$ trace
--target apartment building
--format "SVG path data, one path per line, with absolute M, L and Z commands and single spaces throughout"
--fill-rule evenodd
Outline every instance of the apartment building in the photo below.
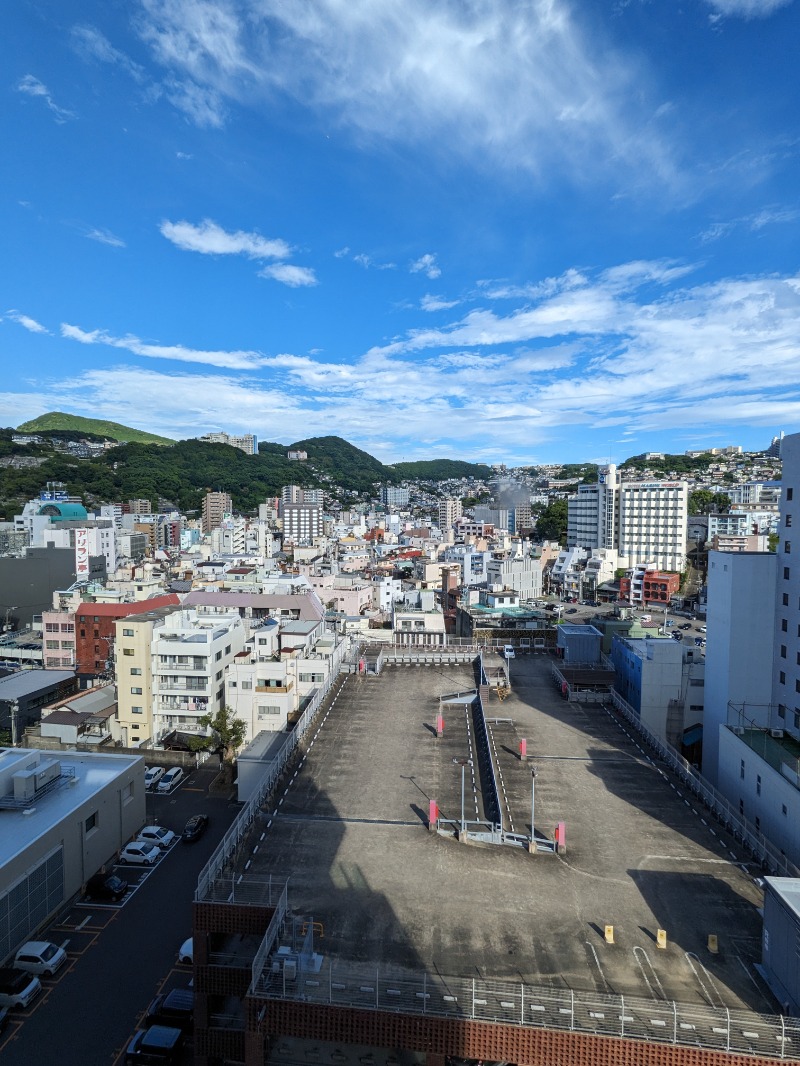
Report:
M 380 494 L 381 501 L 385 506 L 398 507 L 407 507 L 410 500 L 410 494 L 409 489 L 399 486 L 385 485 L 381 487 Z
M 633 566 L 646 562 L 661 570 L 682 571 L 686 563 L 686 527 L 688 511 L 688 484 L 683 481 L 621 481 L 614 463 L 599 469 L 597 485 L 579 485 L 577 494 L 568 500 L 568 547 L 616 549 L 624 561 L 624 565 Z
M 486 564 L 486 579 L 489 584 L 514 589 L 522 599 L 536 599 L 542 595 L 542 569 L 540 561 L 529 556 L 518 558 L 491 557 Z
M 438 524 L 440 529 L 445 533 L 451 530 L 454 525 L 461 517 L 463 512 L 462 501 L 458 498 L 447 498 L 440 501 L 438 511 Z
M 249 455 L 254 455 L 257 451 L 257 438 L 254 434 L 234 435 L 230 435 L 223 431 L 205 434 L 197 439 L 209 443 L 217 443 L 226 444 L 240 450 Z
M 204 496 L 202 506 L 202 531 L 204 535 L 220 525 L 225 515 L 230 513 L 233 509 L 231 496 L 224 492 L 209 492 Z
M 197 720 L 204 715 L 216 713 L 224 704 L 224 670 L 245 645 L 245 627 L 238 613 L 208 615 L 196 610 L 164 607 L 138 616 L 131 616 L 116 623 L 116 673 L 120 728 L 127 731 L 129 747 L 150 739 L 157 743 L 171 731 L 202 732 Z

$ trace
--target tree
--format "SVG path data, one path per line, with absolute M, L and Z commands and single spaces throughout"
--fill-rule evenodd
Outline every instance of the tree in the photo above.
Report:
M 541 540 L 556 540 L 562 543 L 566 540 L 568 521 L 568 507 L 566 499 L 555 499 L 543 509 L 536 521 L 536 531 Z
M 226 774 L 232 779 L 233 761 L 238 750 L 243 745 L 247 727 L 245 721 L 234 717 L 232 708 L 225 706 L 214 714 L 209 713 L 199 718 L 199 724 L 211 731 L 209 736 L 192 738 L 191 745 L 194 750 L 217 751 L 220 755 Z
M 725 513 L 730 510 L 731 502 L 730 497 L 724 493 L 716 493 L 704 489 L 689 493 L 688 508 L 688 514 L 695 515 L 717 513 Z

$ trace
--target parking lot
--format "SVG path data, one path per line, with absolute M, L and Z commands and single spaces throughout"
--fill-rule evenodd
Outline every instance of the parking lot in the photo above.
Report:
M 75 900 L 38 936 L 65 948 L 69 960 L 52 979 L 42 978 L 43 991 L 27 1010 L 10 1010 L 6 1029 L 0 1036 L 0 1059 L 5 1066 L 52 1060 L 65 1064 L 93 1062 L 122 1063 L 126 1047 L 151 999 L 159 992 L 189 984 L 191 967 L 177 964 L 177 949 L 191 933 L 191 905 L 198 874 L 238 811 L 238 804 L 230 802 L 227 794 L 208 793 L 216 772 L 215 768 L 194 771 L 170 794 L 147 794 L 147 824 L 163 825 L 179 834 L 192 814 L 208 814 L 210 821 L 208 831 L 195 844 L 173 843 L 152 866 L 116 865 L 108 868 L 131 885 L 122 902 Z

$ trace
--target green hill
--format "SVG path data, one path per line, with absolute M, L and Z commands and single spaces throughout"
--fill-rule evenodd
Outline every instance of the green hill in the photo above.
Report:
M 175 441 L 148 432 L 125 426 L 116 422 L 83 417 L 61 412 L 50 412 L 17 426 L 18 432 L 31 433 L 41 433 L 49 431 L 65 431 L 79 433 L 84 433 L 125 443 L 131 442 L 173 445 Z
M 481 480 L 488 480 L 492 475 L 492 469 L 487 465 L 447 459 L 395 463 L 388 468 L 402 479 L 417 479 L 425 481 L 437 481 L 453 479 L 471 478 Z
M 306 452 L 308 456 L 307 465 L 336 483 L 357 492 L 368 492 L 375 482 L 395 482 L 400 479 L 393 471 L 368 453 L 357 448 L 339 436 L 323 436 L 298 441 L 288 447 L 292 450 L 301 450 Z M 293 463 L 294 469 L 304 464 Z

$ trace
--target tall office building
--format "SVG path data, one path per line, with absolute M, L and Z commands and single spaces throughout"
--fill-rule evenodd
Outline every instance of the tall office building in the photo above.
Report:
M 383 485 L 380 490 L 381 502 L 386 506 L 394 506 L 403 507 L 409 504 L 410 497 L 409 490 L 403 487 L 388 485 Z
M 221 524 L 225 514 L 232 512 L 232 500 L 229 494 L 222 492 L 209 492 L 204 496 L 202 507 L 202 533 L 209 533 Z
M 682 571 L 686 563 L 686 525 L 688 513 L 688 484 L 682 481 L 621 481 L 614 463 L 599 469 L 597 484 L 579 486 L 577 495 L 568 501 L 568 547 L 607 548 L 618 551 L 621 564 L 631 566 L 647 563 L 666 571 Z

